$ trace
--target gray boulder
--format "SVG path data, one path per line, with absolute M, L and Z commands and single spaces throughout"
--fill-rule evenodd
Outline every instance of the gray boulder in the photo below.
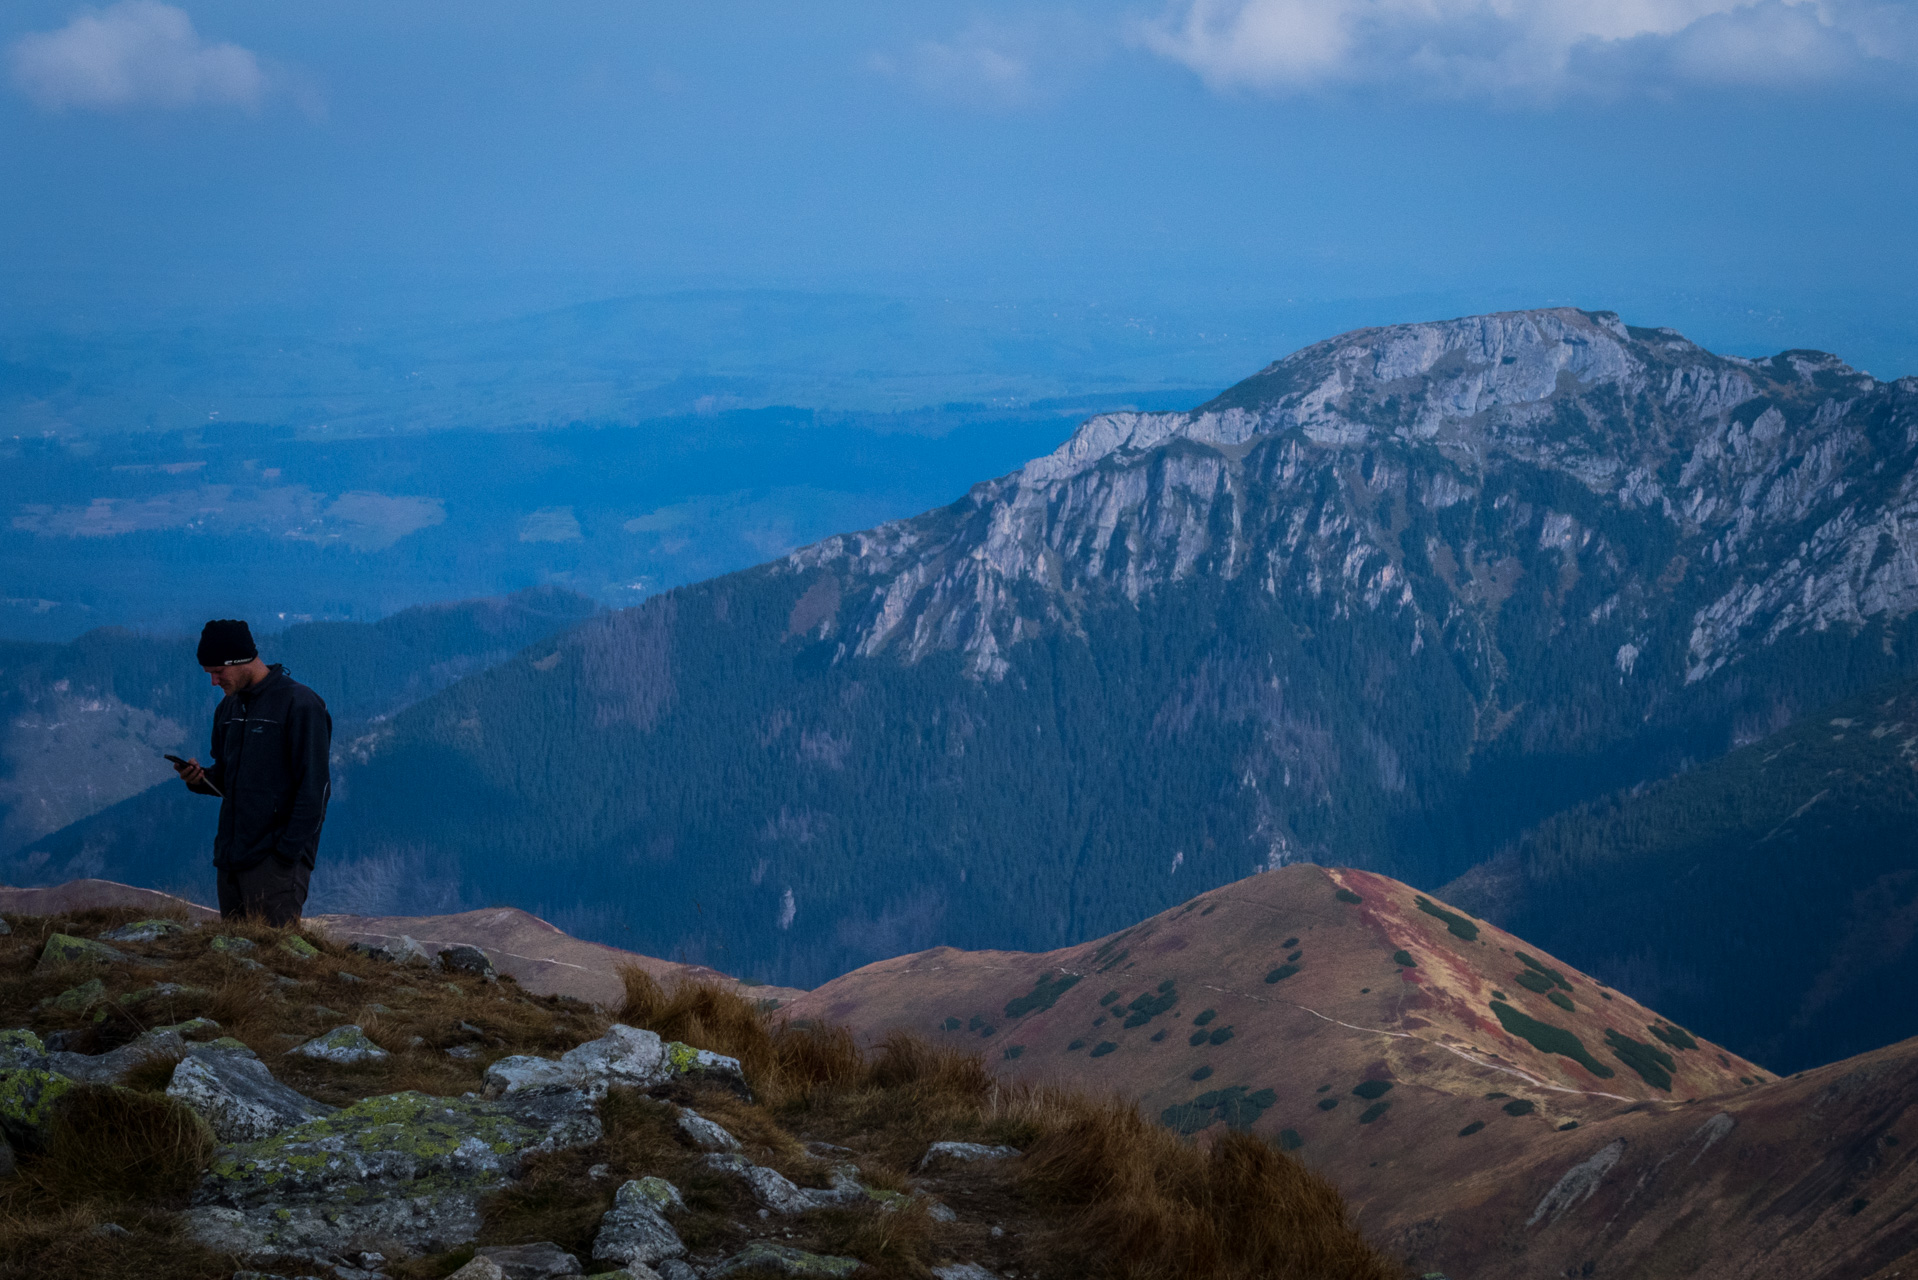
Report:
M 509 1056 L 490 1064 L 485 1073 L 485 1090 L 488 1097 L 501 1097 L 524 1090 L 556 1087 L 582 1090 L 599 1097 L 615 1085 L 644 1089 L 655 1088 L 677 1079 L 691 1077 L 718 1080 L 743 1088 L 743 1074 L 737 1060 L 675 1042 L 663 1042 L 657 1034 L 616 1023 L 602 1038 L 575 1047 L 556 1060 L 526 1055 Z
M 645 1266 L 684 1255 L 686 1247 L 662 1211 L 662 1206 L 639 1180 L 624 1183 L 618 1190 L 614 1207 L 603 1216 L 593 1244 L 592 1256 L 595 1261 L 616 1262 L 628 1267 Z
M 654 1269 L 660 1280 L 700 1280 L 700 1274 L 693 1266 L 681 1259 L 668 1259 L 663 1261 Z M 611 1280 L 611 1277 L 602 1277 L 601 1280 Z M 642 1277 L 635 1276 L 634 1280 L 642 1280 Z
M 966 1262 L 950 1264 L 931 1268 L 935 1280 L 998 1280 L 994 1274 L 978 1264 Z
M 387 1058 L 390 1054 L 369 1039 L 359 1025 L 344 1025 L 291 1049 L 290 1053 L 317 1060 L 340 1064 L 350 1064 Z
M 439 965 L 446 971 L 467 973 L 493 980 L 497 980 L 497 971 L 483 950 L 474 946 L 461 944 L 444 948 L 438 954 Z
M 47 939 L 36 965 L 36 971 L 43 972 L 65 965 L 86 964 L 108 964 L 128 959 L 124 953 L 107 944 L 62 933 L 54 933 Z
M 498 1104 L 475 1098 L 439 1098 L 408 1092 L 370 1098 L 265 1139 L 220 1148 L 196 1192 L 187 1222 L 194 1237 L 209 1248 L 235 1253 L 323 1257 L 398 1245 L 414 1252 L 442 1252 L 473 1240 L 480 1226 L 479 1200 L 516 1177 L 526 1153 L 599 1138 L 600 1125 L 583 1093 Z
M 206 1119 L 215 1134 L 222 1142 L 248 1142 L 267 1138 L 314 1119 L 333 1114 L 337 1108 L 309 1099 L 274 1079 L 265 1065 L 253 1056 L 229 1052 L 187 1057 L 176 1066 L 166 1093 Z

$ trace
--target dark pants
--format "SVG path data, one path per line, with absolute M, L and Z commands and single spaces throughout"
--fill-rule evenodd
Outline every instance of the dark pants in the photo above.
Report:
M 217 889 L 220 912 L 224 919 L 233 920 L 251 916 L 263 918 L 267 924 L 277 927 L 298 923 L 307 897 L 311 870 L 304 862 L 288 863 L 270 855 L 255 865 L 238 870 L 218 868 Z

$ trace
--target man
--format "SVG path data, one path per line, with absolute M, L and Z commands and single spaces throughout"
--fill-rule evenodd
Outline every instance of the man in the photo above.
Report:
M 329 795 L 330 716 L 321 697 L 286 674 L 283 666 L 263 664 L 245 621 L 217 619 L 206 624 L 196 653 L 201 666 L 225 696 L 215 712 L 211 742 L 212 764 L 203 768 L 196 759 L 174 764 L 190 791 L 223 797 L 214 848 L 219 907 L 223 918 L 260 917 L 275 927 L 296 923 L 301 918 Z

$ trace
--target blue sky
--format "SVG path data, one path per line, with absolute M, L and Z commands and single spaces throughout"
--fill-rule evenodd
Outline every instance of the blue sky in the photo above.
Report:
M 1196 326 L 1285 313 L 1270 341 L 1308 340 L 1336 327 L 1542 303 L 1611 307 L 1732 351 L 1822 345 L 1883 376 L 1918 372 L 1918 241 L 1910 234 L 1918 167 L 1918 15 L 1903 3 L 1664 0 L 1157 0 L 1131 5 L 472 3 L 73 3 L 14 0 L 0 16 L 0 320 L 17 334 L 38 325 L 277 322 L 288 313 L 481 318 L 669 289 L 766 289 L 1101 305 Z M 1220 369 L 1169 353 L 1166 380 L 1216 379 Z

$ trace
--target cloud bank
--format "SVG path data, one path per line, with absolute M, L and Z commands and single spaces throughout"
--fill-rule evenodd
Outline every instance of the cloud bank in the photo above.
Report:
M 1294 92 L 1334 86 L 1387 87 L 1462 96 L 1532 96 L 1625 89 L 1670 90 L 1699 85 L 1781 88 L 1826 84 L 1863 75 L 1905 72 L 1918 60 L 1918 24 L 1910 4 L 1865 0 L 1495 0 L 1179 0 L 1167 14 L 1135 27 L 1134 36 L 1146 48 L 1190 68 L 1214 88 Z
M 256 108 L 271 88 L 270 78 L 254 53 L 235 44 L 203 42 L 184 10 L 153 0 L 126 0 L 103 10 L 82 12 L 58 30 L 23 35 L 6 50 L 13 85 L 39 106 L 48 110 L 81 109 L 106 110 L 142 107 L 177 109 L 201 104 Z

